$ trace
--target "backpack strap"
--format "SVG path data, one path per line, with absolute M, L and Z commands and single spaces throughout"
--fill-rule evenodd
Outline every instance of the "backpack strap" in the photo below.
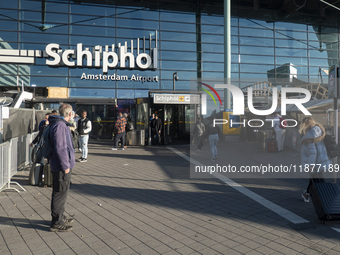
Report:
M 311 137 L 312 138 L 306 138 L 301 141 L 301 144 L 305 145 L 313 143 L 315 143 L 315 138 Z
M 314 137 L 306 138 L 301 141 L 301 144 L 306 145 L 306 144 L 315 143 L 322 142 L 320 141 L 324 140 L 324 137 L 322 136 L 318 137 Z

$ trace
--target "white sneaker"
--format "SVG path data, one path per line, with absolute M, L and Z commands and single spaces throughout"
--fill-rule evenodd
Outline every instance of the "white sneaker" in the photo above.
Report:
M 306 192 L 302 192 L 304 193 L 301 193 L 302 199 L 303 197 L 304 202 L 308 202 L 306 203 L 310 202 L 310 194 Z

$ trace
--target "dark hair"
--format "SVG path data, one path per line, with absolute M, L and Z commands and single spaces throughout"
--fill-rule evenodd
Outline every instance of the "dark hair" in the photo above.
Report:
M 52 110 L 51 114 L 55 113 L 59 113 L 58 112 L 57 110 Z

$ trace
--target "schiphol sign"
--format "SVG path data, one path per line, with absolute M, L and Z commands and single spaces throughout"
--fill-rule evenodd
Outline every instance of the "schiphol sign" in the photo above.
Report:
M 138 52 L 136 58 L 133 52 L 133 47 L 130 52 L 128 52 L 126 46 L 118 45 L 118 53 L 115 52 L 115 45 L 112 45 L 110 50 L 106 45 L 104 52 L 102 46 L 95 46 L 91 53 L 88 47 L 84 49 L 82 43 L 78 43 L 76 49 L 72 49 L 62 50 L 59 44 L 52 43 L 47 45 L 45 50 L 48 57 L 53 59 L 46 59 L 46 64 L 50 66 L 59 66 L 63 64 L 69 67 L 89 67 L 102 68 L 103 73 L 108 73 L 109 69 L 121 68 L 122 69 L 128 68 L 133 69 L 137 68 L 142 69 L 157 69 L 158 58 L 156 48 L 153 49 L 153 59 L 148 53 L 140 53 Z M 84 66 L 83 59 L 87 59 Z M 128 59 L 129 64 L 127 67 L 126 63 Z M 76 59 L 72 58 L 76 55 Z
M 92 80 L 122 80 L 116 75 L 106 75 L 110 69 L 116 69 L 149 70 L 154 70 L 158 69 L 157 31 L 154 32 L 155 38 L 153 41 L 151 33 L 148 39 L 144 38 L 137 38 L 137 44 L 134 49 L 134 40 L 130 40 L 130 48 L 127 41 L 123 44 L 120 43 L 116 46 L 115 44 L 103 46 L 97 45 L 90 48 L 84 47 L 82 43 L 78 43 L 74 49 L 62 49 L 59 43 L 51 43 L 46 46 L 44 53 L 40 50 L 26 50 L 4 49 L 0 49 L 0 63 L 15 64 L 35 64 L 36 58 L 46 57 L 46 65 L 53 67 L 59 67 L 64 66 L 74 68 L 93 68 L 102 69 L 103 75 L 91 75 L 82 74 L 81 79 Z M 149 81 L 157 81 L 158 77 L 148 77 L 132 75 L 131 80 L 144 82 Z M 146 48 L 147 40 L 149 45 Z M 152 43 L 155 46 L 152 49 Z

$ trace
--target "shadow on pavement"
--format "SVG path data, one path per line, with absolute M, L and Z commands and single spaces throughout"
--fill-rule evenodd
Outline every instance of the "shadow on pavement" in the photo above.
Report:
M 22 228 L 33 228 L 39 230 L 45 231 L 49 231 L 50 227 L 48 222 L 41 220 L 29 220 L 25 218 L 20 218 L 4 217 L 0 216 L 0 225 L 4 226 L 5 225 L 10 226 L 14 226 Z

